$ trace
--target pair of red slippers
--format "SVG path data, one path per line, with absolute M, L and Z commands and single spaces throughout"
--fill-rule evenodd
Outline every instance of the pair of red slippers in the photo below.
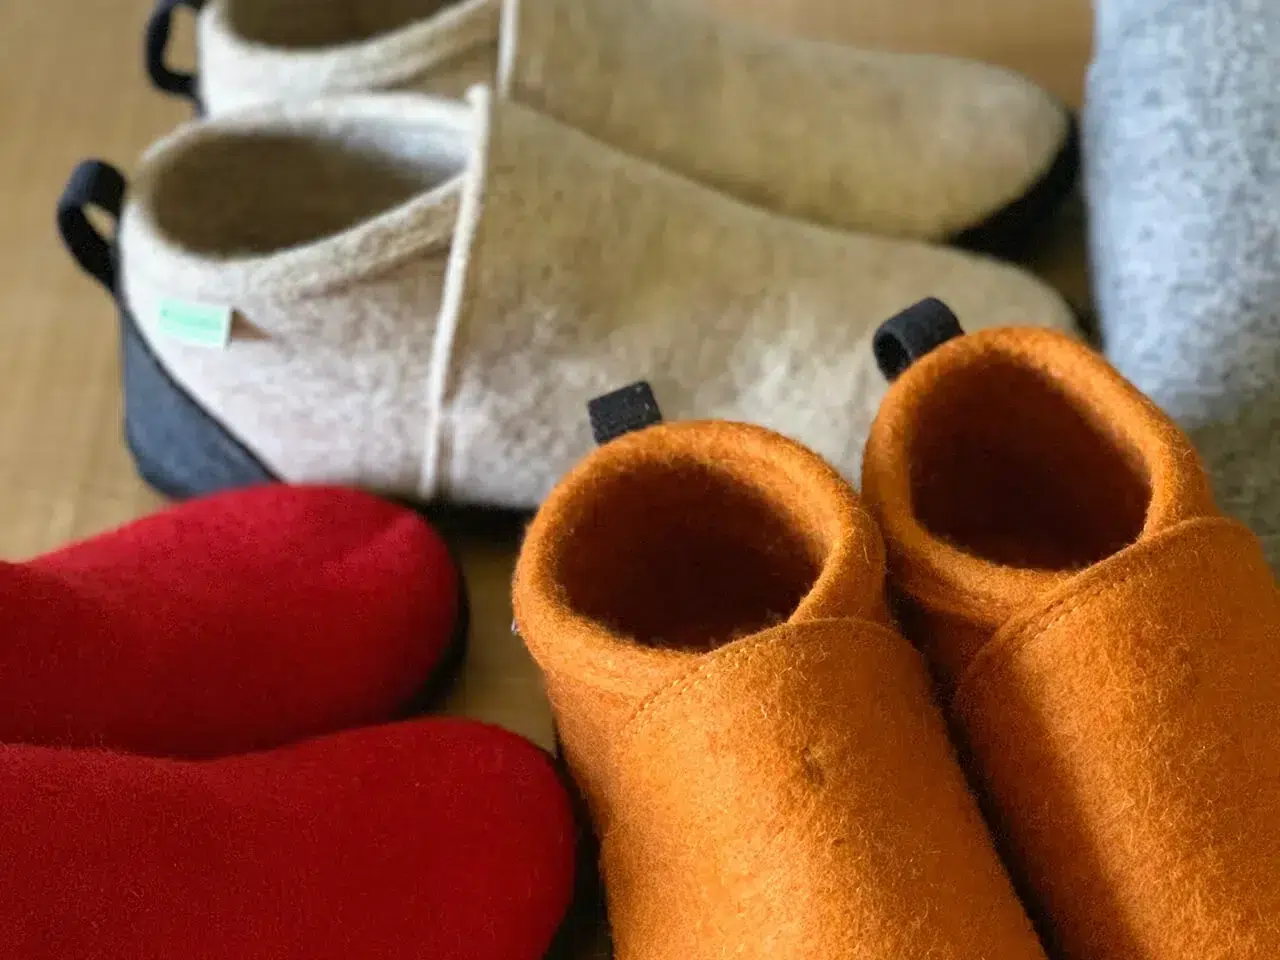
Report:
M 571 804 L 550 756 L 518 736 L 476 722 L 442 718 L 411 719 L 459 660 L 466 619 L 459 574 L 439 536 L 416 514 L 357 491 L 279 486 L 251 489 L 197 501 L 22 565 L 0 565 L 0 925 L 4 957 L 123 960 L 315 960 L 377 956 L 381 960 L 543 960 L 566 916 L 573 895 L 576 833 Z

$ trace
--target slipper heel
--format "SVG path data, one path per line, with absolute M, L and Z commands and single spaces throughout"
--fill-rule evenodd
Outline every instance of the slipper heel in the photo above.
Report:
M 177 384 L 161 366 L 123 302 L 118 281 L 119 256 L 115 236 L 104 236 L 87 217 L 92 207 L 119 223 L 127 190 L 126 180 L 117 168 L 100 160 L 88 159 L 75 167 L 57 204 L 56 223 L 63 243 L 79 267 L 101 285 L 118 307 L 121 336 L 121 362 L 124 385 L 126 441 L 142 477 L 160 493 L 179 499 L 277 480 L 268 469 Z
M 277 481 L 275 477 L 253 454 L 207 412 L 167 374 L 141 334 L 132 315 L 122 304 L 119 309 L 121 336 L 121 357 L 125 404 L 124 436 L 139 473 L 151 487 L 171 498 L 184 499 L 218 491 Z

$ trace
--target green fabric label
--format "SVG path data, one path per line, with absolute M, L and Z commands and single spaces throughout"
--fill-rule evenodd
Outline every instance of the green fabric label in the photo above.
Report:
M 161 301 L 158 308 L 157 326 L 160 333 L 191 345 L 221 349 L 225 348 L 229 342 L 232 320 L 232 311 L 231 307 L 181 301 L 169 299 Z

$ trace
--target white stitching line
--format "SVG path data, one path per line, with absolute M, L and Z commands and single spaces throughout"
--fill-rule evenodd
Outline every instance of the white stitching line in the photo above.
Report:
M 444 400 L 447 389 L 457 331 L 460 325 L 473 248 L 476 238 L 488 172 L 489 139 L 492 116 L 490 89 L 478 85 L 467 92 L 467 100 L 472 106 L 477 127 L 470 166 L 464 178 L 457 225 L 446 270 L 444 290 L 427 378 L 426 417 L 423 444 L 423 457 L 419 482 L 419 496 L 428 501 L 436 498 L 448 469 L 450 450 L 448 432 L 444 425 Z

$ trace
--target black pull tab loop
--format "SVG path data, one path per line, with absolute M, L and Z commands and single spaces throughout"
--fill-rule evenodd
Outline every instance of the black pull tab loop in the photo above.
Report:
M 80 163 L 72 173 L 57 204 L 57 226 L 65 246 L 82 269 L 95 278 L 114 296 L 116 292 L 116 270 L 113 238 L 109 240 L 98 233 L 86 215 L 86 207 L 95 206 L 118 221 L 123 207 L 127 182 L 118 169 L 102 161 L 91 159 Z
M 877 365 L 886 379 L 891 382 L 903 373 L 913 363 L 943 343 L 965 333 L 956 316 L 941 300 L 930 298 L 909 307 L 883 323 L 874 334 L 872 346 Z
M 662 416 L 650 385 L 644 381 L 640 381 L 589 401 L 588 412 L 594 439 L 597 445 L 603 445 L 620 436 L 661 422 Z
M 173 70 L 166 63 L 167 50 L 170 39 L 173 15 L 177 8 L 185 7 L 198 14 L 206 0 L 158 0 L 146 26 L 144 38 L 144 62 L 149 77 L 157 89 L 190 100 L 199 112 L 202 108 L 197 87 L 197 77 L 193 74 Z

